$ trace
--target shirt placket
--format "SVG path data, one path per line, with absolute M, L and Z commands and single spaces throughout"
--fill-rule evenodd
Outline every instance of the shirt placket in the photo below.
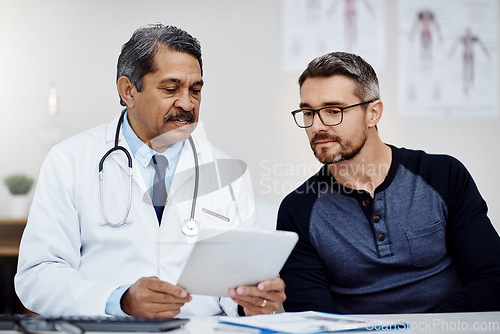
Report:
M 361 200 L 361 204 L 363 211 L 365 211 L 369 223 L 371 227 L 375 244 L 379 258 L 387 257 L 392 255 L 390 235 L 387 224 L 387 217 L 384 192 L 375 193 L 374 199 L 368 197 Z

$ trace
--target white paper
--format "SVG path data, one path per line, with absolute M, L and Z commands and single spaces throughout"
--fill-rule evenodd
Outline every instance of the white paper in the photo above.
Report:
M 319 312 L 310 311 L 306 312 L 291 312 L 269 315 L 260 315 L 249 317 L 219 317 L 219 323 L 236 325 L 294 334 L 306 334 L 332 332 L 359 329 L 392 328 L 397 329 L 405 324 L 393 322 L 376 320 L 371 320 L 360 317 L 356 317 L 325 313 Z

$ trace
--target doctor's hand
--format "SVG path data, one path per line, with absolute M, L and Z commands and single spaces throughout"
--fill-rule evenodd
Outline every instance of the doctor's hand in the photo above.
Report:
M 135 317 L 149 317 L 170 318 L 180 313 L 180 308 L 186 303 L 191 301 L 192 297 L 182 288 L 160 280 L 156 277 L 143 277 L 134 283 L 124 294 L 121 299 L 121 307 L 124 312 Z
M 246 315 L 268 314 L 272 312 L 277 311 L 282 302 L 286 299 L 285 291 L 285 284 L 283 280 L 279 278 L 273 280 L 261 282 L 254 286 L 242 286 L 229 290 L 229 296 L 237 303 L 243 307 Z

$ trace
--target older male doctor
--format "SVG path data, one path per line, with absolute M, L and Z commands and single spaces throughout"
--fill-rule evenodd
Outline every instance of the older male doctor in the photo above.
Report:
M 181 287 L 175 285 L 189 254 L 199 228 L 190 218 L 202 225 L 257 228 L 251 194 L 245 182 L 248 176 L 244 164 L 232 160 L 193 131 L 197 124 L 203 83 L 200 43 L 186 32 L 175 27 L 158 24 L 138 29 L 123 47 L 118 62 L 117 86 L 121 102 L 127 108 L 109 124 L 100 126 L 70 138 L 53 147 L 43 164 L 20 249 L 18 270 L 15 280 L 16 291 L 26 308 L 44 315 L 128 315 L 146 317 L 162 317 L 227 314 L 253 315 L 274 312 L 285 298 L 283 281 L 279 278 L 252 286 L 244 286 L 228 291 L 231 298 L 190 295 Z M 109 150 L 118 146 L 106 158 L 102 160 Z

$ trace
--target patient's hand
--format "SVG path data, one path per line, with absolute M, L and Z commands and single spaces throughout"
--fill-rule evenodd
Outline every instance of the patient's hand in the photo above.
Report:
M 135 317 L 149 317 L 170 318 L 180 313 L 180 308 L 186 303 L 191 301 L 192 297 L 182 288 L 160 280 L 156 277 L 143 277 L 134 283 L 124 294 L 121 299 L 121 306 L 123 311 L 128 314 Z
M 243 307 L 246 315 L 268 314 L 272 312 L 277 311 L 281 303 L 286 299 L 285 291 L 285 284 L 283 280 L 279 278 L 273 280 L 261 282 L 254 286 L 242 286 L 229 290 L 229 296 L 237 303 Z

